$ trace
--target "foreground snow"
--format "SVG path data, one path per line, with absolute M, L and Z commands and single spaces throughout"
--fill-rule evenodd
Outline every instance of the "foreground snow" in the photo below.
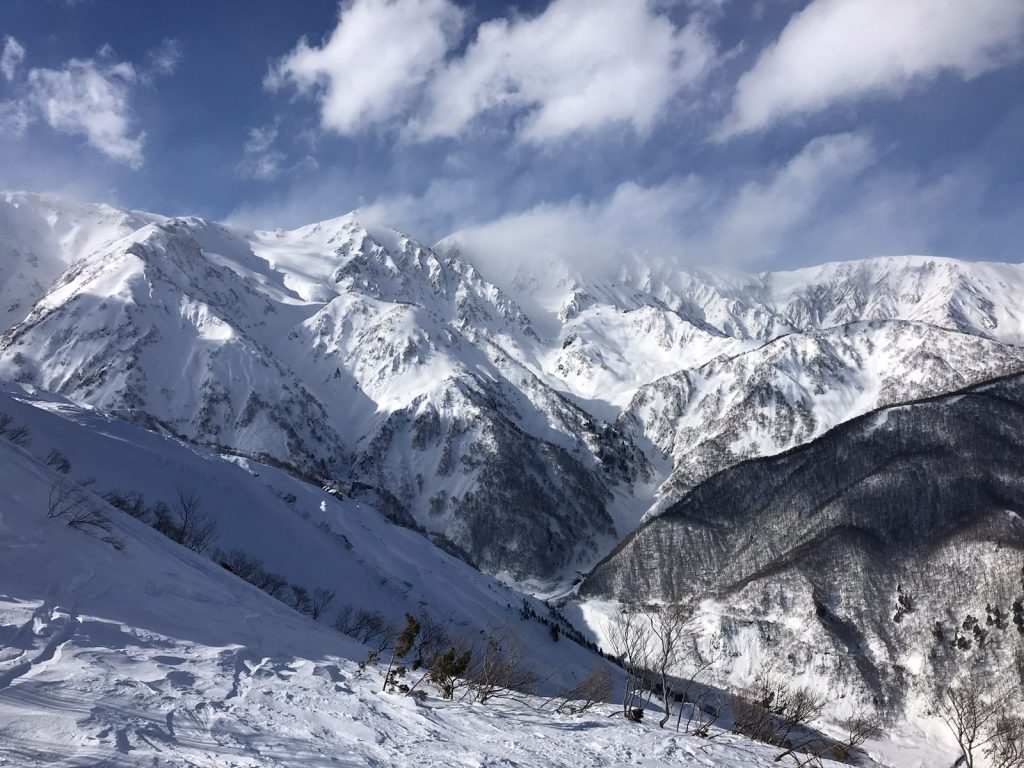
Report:
M 9 494 L 0 509 L 0 539 L 5 545 L 0 577 L 0 765 L 25 767 L 42 765 L 83 766 L 510 765 L 564 766 L 637 765 L 772 766 L 773 750 L 723 734 L 712 742 L 608 717 L 614 706 L 587 715 L 563 716 L 534 710 L 541 700 L 480 705 L 441 702 L 432 696 L 425 704 L 379 691 L 381 677 L 375 669 L 360 672 L 355 660 L 365 657 L 364 647 L 297 614 L 214 565 L 128 517 L 111 514 L 113 536 L 122 546 L 46 517 L 47 496 L 54 475 L 25 452 L 0 441 L 0 482 Z

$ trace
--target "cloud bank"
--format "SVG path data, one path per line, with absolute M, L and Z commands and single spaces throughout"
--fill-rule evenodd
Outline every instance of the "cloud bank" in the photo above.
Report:
M 303 38 L 289 54 L 272 66 L 265 79 L 266 87 L 275 91 L 293 86 L 301 95 L 313 97 L 319 102 L 321 122 L 324 128 L 345 135 L 352 135 L 373 126 L 386 125 L 403 113 L 412 97 L 440 65 L 447 52 L 458 42 L 464 18 L 463 10 L 447 0 L 358 0 L 343 6 L 335 28 L 322 46 L 312 46 Z
M 94 58 L 72 58 L 58 68 L 31 68 L 22 82 L 16 83 L 16 98 L 0 103 L 0 131 L 22 136 L 34 122 L 41 121 L 56 132 L 84 138 L 86 143 L 110 159 L 136 169 L 142 166 L 145 133 L 135 128 L 132 101 L 136 88 L 158 74 L 168 74 L 174 70 L 181 58 L 181 46 L 176 40 L 166 40 L 150 53 L 151 67 L 140 70 L 130 63 L 116 60 L 112 49 L 105 45 Z M 20 64 L 25 57 L 25 49 L 14 37 L 7 36 L 0 60 L 0 71 L 8 81 L 14 81 Z
M 1024 55 L 1024 2 L 1015 0 L 815 0 L 790 20 L 776 42 L 761 53 L 755 65 L 738 80 L 730 113 L 718 128 L 717 138 L 723 140 L 766 128 L 788 118 L 818 112 L 832 106 L 872 96 L 899 96 L 914 86 L 930 82 L 945 72 L 968 80 Z
M 715 61 L 716 47 L 697 19 L 680 28 L 648 0 L 554 0 L 535 17 L 498 18 L 481 24 L 463 52 L 457 53 L 466 14 L 450 0 L 356 0 L 343 6 L 336 26 L 322 45 L 313 47 L 305 39 L 271 68 L 264 82 L 273 92 L 288 88 L 317 101 L 323 128 L 349 137 L 371 129 L 396 129 L 406 140 L 419 141 L 458 136 L 472 129 L 477 118 L 493 112 L 515 120 L 519 139 L 539 144 L 615 124 L 629 125 L 641 133 L 647 131 L 677 93 L 699 82 Z

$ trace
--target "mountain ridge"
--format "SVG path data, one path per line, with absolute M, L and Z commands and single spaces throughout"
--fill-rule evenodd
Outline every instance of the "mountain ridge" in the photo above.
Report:
M 913 399 L 915 378 L 869 370 L 867 354 L 900 329 L 903 352 L 895 368 L 928 364 L 936 389 L 1000 372 L 1020 357 L 1013 340 L 1024 337 L 1024 317 L 1004 304 L 1015 284 L 1024 292 L 1024 266 L 969 263 L 923 257 L 838 263 L 789 273 L 736 274 L 625 263 L 610 283 L 555 268 L 551 280 L 501 286 L 486 279 L 475 256 L 448 242 L 431 249 L 401 232 L 360 224 L 358 211 L 292 230 L 244 230 L 193 217 L 172 218 L 76 204 L 45 196 L 6 194 L 0 202 L 6 220 L 56 227 L 66 239 L 51 282 L 34 293 L 24 317 L 0 331 L 0 377 L 23 381 L 146 423 L 157 423 L 190 440 L 292 464 L 327 483 L 368 479 L 404 510 L 398 516 L 452 540 L 489 571 L 524 584 L 554 584 L 587 569 L 619 539 L 723 461 L 779 450 L 875 404 L 872 398 Z M 683 425 L 683 414 L 647 417 L 636 399 L 661 387 L 659 398 L 685 399 L 684 379 L 733 362 L 736 388 L 792 410 L 790 416 L 752 401 L 717 421 L 703 418 L 676 443 L 720 445 L 694 474 L 666 440 Z M 791 364 L 828 373 L 831 382 L 823 393 L 764 378 L 767 350 L 811 344 L 830 335 L 836 339 Z M 11 227 L 0 241 L 0 295 L 26 252 L 51 247 L 35 244 L 33 227 Z M 844 343 L 835 327 L 879 323 L 873 339 Z M 507 526 L 488 510 L 498 498 L 513 519 Z M 788 437 L 764 441 L 755 429 L 770 429 Z M 552 312 L 539 319 L 528 307 L 540 301 Z M 895 317 L 924 295 L 912 318 Z M 534 472 L 516 472 L 520 457 Z M 528 529 L 530 546 L 514 543 Z

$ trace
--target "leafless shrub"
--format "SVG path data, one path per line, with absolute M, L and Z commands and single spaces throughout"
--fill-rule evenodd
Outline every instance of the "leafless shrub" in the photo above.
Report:
M 178 490 L 175 506 L 171 508 L 164 504 L 159 504 L 154 507 L 153 527 L 172 540 L 198 553 L 204 553 L 213 545 L 217 536 L 217 524 L 202 510 L 200 501 L 197 494 Z
M 358 641 L 377 649 L 378 653 L 383 651 L 391 645 L 398 631 L 380 612 L 354 607 L 349 605 L 342 608 L 338 614 L 334 624 L 335 629 L 354 638 Z
M 30 435 L 31 433 L 28 427 L 24 425 L 8 426 L 4 432 L 5 435 L 12 444 L 23 447 L 28 445 L 31 441 Z
M 543 708 L 550 704 L 554 704 L 554 710 L 562 714 L 574 714 L 584 712 L 601 703 L 609 701 L 614 691 L 614 681 L 605 664 L 601 663 L 594 667 L 589 674 L 572 687 L 560 690 L 556 695 L 550 698 L 544 703 Z
M 761 699 L 755 697 L 748 691 L 737 693 L 732 697 L 733 731 L 753 739 L 771 743 L 775 743 L 774 715 Z
M 46 465 L 63 474 L 68 474 L 71 470 L 72 466 L 70 460 L 60 450 L 54 449 L 50 451 L 45 460 Z
M 68 482 L 59 480 L 54 482 L 50 489 L 47 514 L 49 518 L 54 519 L 58 518 L 64 520 L 69 526 L 81 529 L 89 527 L 94 527 L 106 531 L 110 531 L 110 522 L 103 514 L 98 504 L 86 492 Z
M 288 597 L 285 602 L 297 612 L 307 615 L 311 615 L 312 605 L 312 601 L 308 591 L 306 588 L 296 584 L 288 584 Z
M 416 641 L 413 664 L 413 668 L 429 668 L 440 654 L 445 653 L 456 644 L 445 628 L 433 619 L 425 611 L 419 618 L 421 629 Z
M 310 609 L 309 614 L 314 620 L 318 620 L 323 614 L 332 602 L 335 596 L 335 591 L 322 587 L 316 587 L 310 601 Z
M 493 628 L 483 640 L 479 653 L 473 653 L 474 661 L 468 672 L 469 694 L 476 701 L 482 704 L 494 698 L 517 698 L 521 694 L 529 694 L 534 692 L 539 681 L 537 674 L 527 661 L 527 655 L 513 630 L 505 628 Z
M 762 666 L 751 685 L 737 693 L 733 698 L 734 731 L 763 742 L 787 747 L 784 752 L 777 756 L 777 761 L 798 751 L 815 754 L 822 746 L 817 736 L 800 738 L 810 722 L 819 716 L 824 706 L 825 698 L 806 688 L 794 686 L 788 677 L 773 663 L 769 662 Z M 831 747 L 831 742 L 824 749 Z
M 148 512 L 143 498 L 140 494 L 133 492 L 123 492 L 115 490 L 111 490 L 104 493 L 102 497 L 107 503 L 116 508 L 137 519 L 144 520 L 148 517 Z

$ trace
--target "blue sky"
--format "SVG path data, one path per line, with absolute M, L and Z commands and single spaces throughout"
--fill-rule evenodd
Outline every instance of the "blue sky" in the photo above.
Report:
M 511 259 L 557 250 L 586 262 L 611 263 L 623 250 L 647 250 L 685 261 L 764 269 L 883 254 L 918 253 L 1019 262 L 1024 256 L 1024 4 L 1017 0 L 759 0 L 542 0 L 514 4 L 449 0 L 270 0 L 145 2 L 126 0 L 0 0 L 0 188 L 40 190 L 173 214 L 194 214 L 253 226 L 295 226 L 362 207 L 365 216 L 430 241 L 459 230 L 467 242 L 498 243 Z

